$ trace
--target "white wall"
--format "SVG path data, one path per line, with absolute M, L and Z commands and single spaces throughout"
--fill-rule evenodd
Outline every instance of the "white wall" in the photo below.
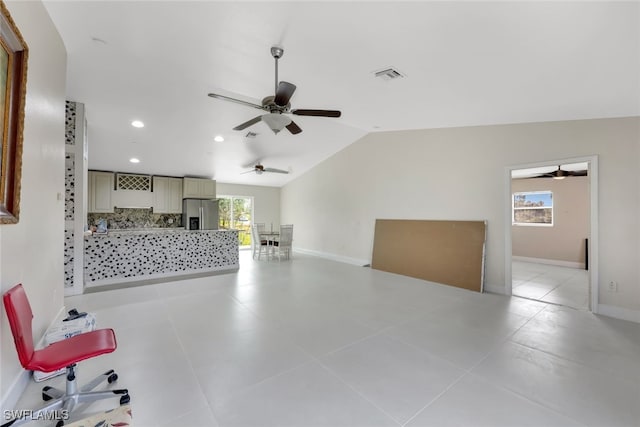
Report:
M 375 218 L 488 220 L 486 284 L 489 289 L 504 289 L 504 237 L 505 229 L 504 206 L 511 196 L 503 191 L 505 167 L 537 162 L 593 155 L 599 155 L 599 224 L 600 284 L 613 280 L 618 281 L 618 293 L 600 291 L 600 303 L 631 310 L 640 310 L 639 236 L 640 198 L 640 117 L 629 118 L 539 123 L 375 133 L 369 134 L 281 189 L 282 221 L 296 224 L 296 247 L 366 261 L 371 259 Z
M 276 230 L 280 223 L 280 188 L 276 187 L 256 186 L 233 184 L 228 184 L 217 182 L 216 187 L 217 196 L 225 195 L 226 196 L 252 196 L 254 199 L 254 216 L 253 221 L 265 223 L 268 228 L 271 223 Z
M 63 306 L 64 171 L 66 51 L 62 41 L 48 14 L 40 1 L 8 1 L 7 6 L 29 48 L 28 72 L 21 196 L 20 220 L 17 225 L 0 225 L 0 287 L 3 292 L 18 283 L 22 283 L 30 299 L 34 315 L 34 338 L 39 339 Z M 8 391 L 20 377 L 21 370 L 3 307 L 0 311 L 1 344 L 0 361 L 1 395 L 3 404 L 8 397 Z

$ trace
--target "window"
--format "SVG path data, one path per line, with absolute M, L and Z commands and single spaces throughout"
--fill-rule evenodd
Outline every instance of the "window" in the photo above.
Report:
M 238 229 L 239 243 L 241 247 L 251 246 L 251 239 L 250 226 L 252 215 L 252 197 L 232 196 L 218 196 L 219 200 L 218 204 L 219 212 L 219 229 Z
M 526 225 L 549 226 L 553 226 L 553 199 L 552 192 L 548 191 L 538 191 L 534 192 L 522 192 L 514 193 L 512 201 L 512 224 L 517 225 Z

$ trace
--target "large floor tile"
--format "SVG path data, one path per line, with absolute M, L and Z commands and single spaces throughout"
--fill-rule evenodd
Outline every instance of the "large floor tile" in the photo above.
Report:
M 264 380 L 307 362 L 312 358 L 290 341 L 280 335 L 251 332 L 247 332 L 232 336 L 219 337 L 197 348 L 190 346 L 185 346 L 188 358 L 197 373 L 201 388 L 210 403 L 218 403 L 229 399 L 239 392 Z
M 181 414 L 174 418 L 168 418 L 158 423 L 158 427 L 174 427 L 178 426 L 185 427 L 218 427 L 218 423 L 215 419 L 209 406 L 207 405 L 195 409 L 185 413 Z M 180 411 L 179 409 L 175 411 L 177 415 Z
M 587 310 L 589 306 L 589 272 L 581 269 L 518 261 L 512 261 L 512 277 L 513 295 L 551 303 L 559 304 L 578 309 Z
M 160 424 L 166 420 L 175 418 L 176 413 L 188 413 L 207 406 L 207 401 L 197 381 L 196 374 L 186 363 L 178 365 L 174 364 L 150 362 L 146 365 L 140 364 L 127 369 L 120 369 L 122 379 L 118 381 L 130 389 L 132 409 L 134 409 L 135 425 L 140 427 Z M 133 374 L 134 369 L 143 371 L 139 377 Z
M 521 297 L 534 299 L 536 300 L 540 300 L 546 295 L 554 289 L 553 285 L 534 283 L 536 282 L 526 282 L 513 289 L 513 294 Z
M 638 325 L 528 299 L 478 293 L 393 274 L 298 254 L 289 262 L 252 261 L 250 252 L 241 251 L 239 272 L 158 283 L 65 298 L 66 307 L 96 312 L 98 326 L 115 328 L 119 348 L 113 353 L 79 363 L 80 383 L 113 367 L 121 378 L 112 386 L 129 388 L 136 427 L 185 426 L 304 426 L 447 425 L 573 425 L 577 423 L 605 426 L 632 425 L 639 415 L 637 356 L 640 334 Z M 551 291 L 562 296 L 580 288 L 585 273 L 581 271 L 525 263 L 518 280 L 546 283 L 565 281 Z M 38 384 L 31 382 L 19 402 L 20 409 L 39 405 L 42 385 L 64 385 L 63 377 Z M 87 414 L 118 405 L 117 397 L 81 409 Z
M 375 336 L 323 357 L 320 362 L 357 390 L 364 396 L 402 424 L 409 420 L 422 408 L 462 375 L 464 371 L 445 361 L 430 355 L 415 348 L 385 336 Z
M 635 426 L 640 418 L 640 382 L 615 378 L 581 364 L 514 343 L 509 342 L 471 371 L 487 381 L 501 386 L 587 425 L 600 426 Z
M 284 427 L 292 426 L 348 427 L 399 426 L 391 418 L 314 361 L 265 381 L 249 389 L 220 405 L 215 405 L 213 409 L 220 426 L 265 427 L 273 426 Z
M 161 323 L 167 319 L 167 304 L 161 300 L 150 300 L 152 301 L 137 302 L 129 304 L 121 304 L 109 307 L 100 308 L 95 311 L 96 319 L 96 327 L 101 328 L 112 328 L 117 331 L 121 331 L 130 328 L 135 328 L 143 326 L 154 325 Z
M 407 427 L 432 426 L 446 426 L 509 427 L 563 427 L 580 426 L 583 425 L 548 408 L 542 406 L 505 389 L 494 385 L 473 375 L 468 374 L 422 411 L 406 425 Z
M 351 314 L 339 313 L 331 313 L 328 308 L 320 313 L 310 311 L 305 313 L 299 312 L 287 318 L 270 322 L 271 327 L 278 331 L 304 350 L 309 354 L 315 357 L 319 357 L 325 354 L 377 333 L 375 329 L 353 319 Z
M 465 309 L 449 309 L 427 315 L 419 319 L 388 329 L 384 333 L 401 341 L 420 348 L 430 353 L 448 361 L 463 369 L 469 369 L 479 362 L 508 337 L 512 333 L 524 324 L 528 318 L 503 310 L 484 311 L 468 305 Z
M 579 362 L 592 368 L 621 378 L 634 380 L 640 383 L 640 327 L 634 323 L 597 316 L 591 313 L 572 310 L 545 310 L 529 322 L 511 337 L 511 341 L 564 358 Z M 588 327 L 577 328 L 578 323 Z

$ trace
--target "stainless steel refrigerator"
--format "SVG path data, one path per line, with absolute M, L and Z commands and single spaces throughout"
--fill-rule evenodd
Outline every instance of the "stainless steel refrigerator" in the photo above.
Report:
M 218 230 L 218 200 L 188 199 L 183 199 L 182 223 L 186 230 Z

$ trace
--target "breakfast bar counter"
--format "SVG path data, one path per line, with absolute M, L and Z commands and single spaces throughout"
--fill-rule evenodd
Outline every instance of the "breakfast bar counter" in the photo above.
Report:
M 137 229 L 138 230 L 112 230 L 105 234 L 93 234 L 85 237 L 84 283 L 86 287 L 98 286 L 200 273 L 226 271 L 235 271 L 239 268 L 238 234 L 236 230 Z

